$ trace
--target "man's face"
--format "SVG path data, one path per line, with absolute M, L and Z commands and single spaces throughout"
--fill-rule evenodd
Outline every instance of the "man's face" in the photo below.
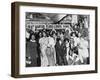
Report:
M 44 32 L 43 31 L 43 36 L 46 37 L 46 33 Z
M 78 33 L 79 38 L 81 35 L 81 33 Z
M 64 35 L 62 33 L 60 36 L 61 40 L 64 40 Z
M 66 44 L 68 44 L 68 41 L 66 39 Z
M 60 34 L 58 31 L 58 36 L 59 38 Z
M 35 40 L 35 36 L 33 34 L 32 36 L 32 40 Z
M 72 37 L 73 39 L 75 36 L 75 34 L 73 34 Z

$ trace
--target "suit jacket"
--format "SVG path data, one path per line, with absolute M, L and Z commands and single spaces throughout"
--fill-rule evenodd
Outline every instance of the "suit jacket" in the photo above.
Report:
M 63 41 L 60 45 L 59 41 L 57 41 L 55 46 L 56 52 L 57 55 L 63 57 L 66 53 L 66 47 L 64 42 Z

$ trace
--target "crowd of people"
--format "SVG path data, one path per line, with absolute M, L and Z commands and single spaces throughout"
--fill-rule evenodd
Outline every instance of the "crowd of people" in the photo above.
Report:
M 89 40 L 87 34 L 89 33 L 84 32 L 84 31 L 88 30 L 86 29 L 80 29 L 82 28 L 76 29 L 75 27 L 72 29 L 69 27 L 63 30 L 60 30 L 58 31 L 54 29 L 51 30 L 43 29 L 38 32 L 35 32 L 31 30 L 27 29 L 26 30 L 26 67 L 33 67 L 42 66 L 40 67 L 54 66 L 71 65 L 78 65 L 85 64 L 89 64 Z M 82 31 L 83 30 L 84 30 L 83 32 Z M 80 30 L 81 32 L 79 32 Z

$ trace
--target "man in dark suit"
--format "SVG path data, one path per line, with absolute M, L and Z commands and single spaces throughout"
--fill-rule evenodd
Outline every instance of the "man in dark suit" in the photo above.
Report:
M 64 38 L 62 34 L 61 34 L 60 38 L 58 38 L 55 46 L 56 52 L 56 57 L 57 61 L 56 59 L 58 65 L 66 65 L 67 63 L 66 59 L 65 61 L 66 48 L 64 41 Z

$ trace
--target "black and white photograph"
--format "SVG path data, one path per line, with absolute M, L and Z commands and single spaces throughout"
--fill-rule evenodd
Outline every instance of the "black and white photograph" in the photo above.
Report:
M 26 48 L 26 67 L 44 67 L 57 66 L 80 65 L 89 65 L 90 63 L 90 41 L 89 34 L 90 24 L 89 26 L 90 21 L 90 17 L 91 16 L 82 14 L 83 15 L 77 14 L 69 14 L 51 13 L 40 13 L 30 12 L 26 12 L 25 15 L 25 30 L 26 30 L 25 34 L 26 44 L 25 42 Z
M 48 76 L 63 75 L 76 74 L 93 73 L 97 73 L 97 23 L 97 7 L 89 6 L 68 5 L 48 4 L 36 3 L 32 3 L 16 2 L 12 4 L 12 54 L 12 75 L 16 77 L 29 77 Z

